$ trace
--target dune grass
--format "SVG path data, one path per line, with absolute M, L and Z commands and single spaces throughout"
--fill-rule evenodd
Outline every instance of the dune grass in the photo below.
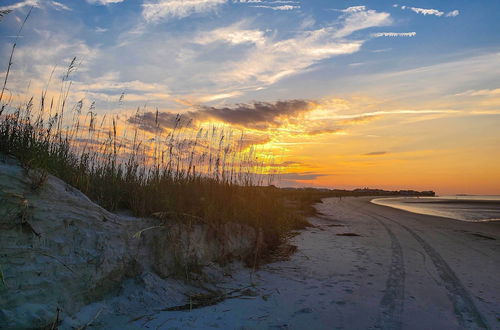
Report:
M 172 220 L 182 220 L 193 217 L 214 225 L 232 222 L 247 224 L 262 231 L 266 246 L 271 250 L 285 240 L 290 230 L 308 224 L 294 206 L 286 201 L 290 198 L 279 189 L 265 184 L 271 182 L 277 166 L 270 166 L 273 158 L 258 160 L 254 147 L 245 145 L 243 132 L 237 139 L 233 131 L 225 127 L 213 125 L 198 127 L 183 122 L 181 115 L 174 117 L 171 127 L 160 127 L 157 109 L 154 132 L 143 132 L 136 126 L 123 127 L 117 117 L 103 115 L 98 117 L 93 101 L 85 110 L 83 99 L 68 107 L 71 83 L 70 76 L 75 69 L 77 59 L 73 59 L 62 77 L 59 95 L 49 97 L 45 88 L 37 99 L 30 97 L 16 105 L 11 99 L 1 100 L 0 117 L 0 152 L 15 157 L 27 168 L 33 169 L 30 175 L 33 190 L 40 189 L 48 173 L 56 176 L 80 190 L 98 204 L 111 211 L 129 209 L 137 216 L 147 216 L 159 212 L 167 213 Z

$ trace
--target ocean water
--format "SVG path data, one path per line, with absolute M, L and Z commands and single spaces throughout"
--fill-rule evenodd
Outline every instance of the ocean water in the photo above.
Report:
M 486 221 L 500 221 L 500 196 L 478 196 L 467 195 L 463 196 L 450 196 L 428 197 L 409 197 L 379 198 L 373 199 L 371 202 L 375 204 L 382 205 L 404 210 L 415 213 L 444 217 L 465 221 L 477 222 Z

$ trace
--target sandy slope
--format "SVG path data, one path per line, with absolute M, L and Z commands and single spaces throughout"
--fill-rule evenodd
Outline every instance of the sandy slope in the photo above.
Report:
M 216 227 L 201 222 L 191 221 L 187 223 L 149 218 L 138 218 L 122 214 L 112 214 L 94 203 L 85 195 L 56 177 L 48 176 L 39 189 L 33 189 L 33 179 L 38 174 L 36 170 L 23 168 L 15 159 L 0 153 L 0 329 L 31 329 L 51 328 L 59 320 L 63 320 L 58 329 L 78 329 L 90 324 L 106 329 L 113 328 L 122 329 L 134 315 L 147 313 L 159 305 L 167 306 L 185 303 L 187 294 L 204 293 L 206 288 L 195 287 L 172 279 L 172 275 L 179 274 L 186 265 L 207 269 L 203 274 L 188 274 L 192 283 L 219 282 L 219 277 L 223 278 L 226 271 L 212 262 L 231 257 L 245 258 L 254 254 L 257 232 L 251 227 L 235 223 L 229 223 Z
M 213 306 L 182 312 L 162 312 L 147 320 L 140 320 L 129 326 L 165 329 L 170 328 L 206 328 L 243 329 L 247 328 L 318 329 L 453 329 L 500 328 L 500 223 L 468 223 L 416 214 L 371 204 L 368 198 L 326 199 L 318 208 L 325 216 L 312 220 L 317 227 L 304 231 L 293 239 L 299 250 L 290 260 L 268 265 L 251 275 L 248 270 L 241 271 L 230 281 L 220 285 L 230 288 L 244 287 L 253 281 L 256 285 L 252 290 L 256 295 L 230 299 Z M 336 236 L 343 233 L 355 233 L 362 236 Z

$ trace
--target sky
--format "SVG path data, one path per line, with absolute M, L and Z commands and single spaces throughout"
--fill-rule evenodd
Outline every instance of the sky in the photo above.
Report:
M 500 0 L 439 0 L 376 1 L 294 0 L 100 0 L 74 1 L 27 0 L 21 1 L 1 0 L 0 10 L 13 10 L 0 20 L 1 72 L 5 76 L 12 44 L 28 11 L 33 9 L 18 39 L 8 87 L 10 95 L 35 94 L 47 85 L 53 71 L 61 76 L 74 56 L 78 67 L 72 73 L 72 101 L 83 100 L 87 106 L 93 103 L 100 114 L 115 114 L 123 125 L 136 125 L 140 121 L 143 130 L 157 108 L 167 130 L 170 119 L 179 112 L 197 124 L 216 122 L 247 132 L 258 149 L 274 152 L 287 167 L 282 177 L 282 186 L 307 186 L 349 189 L 363 187 L 390 189 L 434 190 L 440 194 L 500 194 L 500 19 Z

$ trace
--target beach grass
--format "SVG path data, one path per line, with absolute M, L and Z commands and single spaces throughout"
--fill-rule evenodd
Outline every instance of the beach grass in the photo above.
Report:
M 140 130 L 141 124 L 124 126 L 116 116 L 98 115 L 93 101 L 84 109 L 84 99 L 69 106 L 71 87 L 71 76 L 77 65 L 77 59 L 73 58 L 62 76 L 58 95 L 48 95 L 46 87 L 37 98 L 33 96 L 18 98 L 17 102 L 10 98 L 2 97 L 0 112 L 0 152 L 17 158 L 26 170 L 33 192 L 41 188 L 50 173 L 78 189 L 99 205 L 111 211 L 127 209 L 137 216 L 148 216 L 160 212 L 177 221 L 196 218 L 213 225 L 235 222 L 252 226 L 263 233 L 264 245 L 271 250 L 285 241 L 290 230 L 304 227 L 307 223 L 305 215 L 299 211 L 308 203 L 301 193 L 285 192 L 269 184 L 278 177 L 280 168 L 273 163 L 272 157 L 259 159 L 253 146 L 245 144 L 244 132 L 237 135 L 229 128 L 215 124 L 196 128 L 192 123 L 184 121 L 181 115 L 173 116 L 170 127 L 162 127 L 159 122 L 157 109 L 153 128 L 146 132 Z M 119 101 L 123 102 L 123 93 Z

